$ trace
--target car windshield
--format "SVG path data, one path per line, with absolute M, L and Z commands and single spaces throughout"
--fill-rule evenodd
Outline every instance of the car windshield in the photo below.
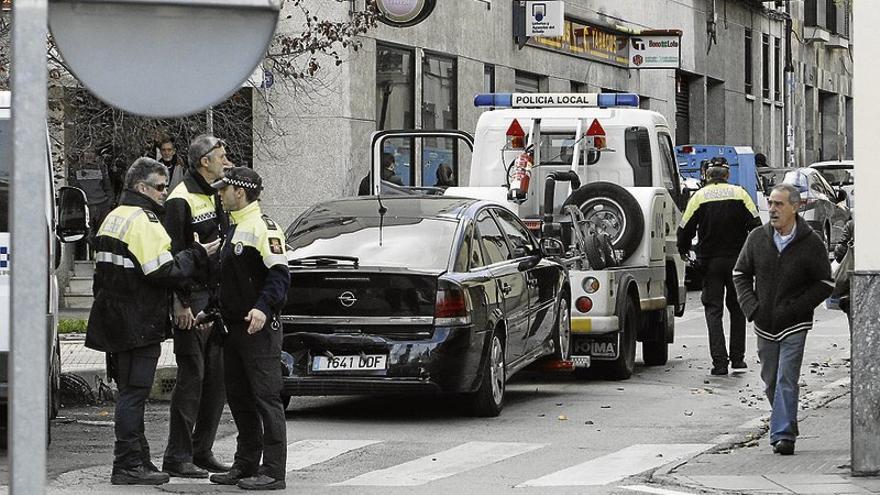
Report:
M 387 217 L 383 219 L 376 217 L 313 217 L 302 220 L 288 237 L 289 259 L 297 259 L 313 256 L 347 256 L 357 258 L 360 266 L 378 266 L 401 267 L 423 271 L 441 271 L 447 268 L 458 222 L 453 220 L 414 218 Z
M 853 171 L 852 168 L 834 167 L 825 167 L 819 168 L 817 167 L 823 176 L 832 186 L 854 185 Z

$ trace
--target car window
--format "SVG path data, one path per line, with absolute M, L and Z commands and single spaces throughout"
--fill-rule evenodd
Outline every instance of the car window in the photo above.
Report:
M 816 176 L 818 181 L 821 185 L 821 187 L 825 190 L 825 194 L 830 198 L 834 198 L 834 189 L 827 181 L 822 175 L 817 173 Z
M 477 218 L 477 227 L 479 234 L 480 244 L 483 251 L 486 264 L 492 264 L 504 261 L 509 258 L 510 252 L 503 235 L 497 224 L 488 211 L 482 211 Z
M 484 266 L 482 251 L 478 242 L 474 240 L 474 232 L 473 223 L 468 228 L 456 259 L 455 271 L 459 272 L 463 272 Z
M 523 256 L 536 250 L 531 235 L 528 231 L 513 214 L 506 210 L 498 209 L 493 209 L 494 213 L 497 215 L 499 224 L 501 228 L 506 235 L 513 249 L 513 257 Z
M 662 166 L 661 167 L 661 176 L 663 183 L 663 187 L 666 188 L 673 199 L 676 203 L 680 203 L 680 196 L 681 192 L 678 178 L 679 174 L 674 155 L 673 148 L 670 136 L 664 133 L 659 133 L 658 137 L 660 145 Z

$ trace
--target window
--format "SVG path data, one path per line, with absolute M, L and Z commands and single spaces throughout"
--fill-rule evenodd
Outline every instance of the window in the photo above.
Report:
M 535 250 L 531 235 L 510 212 L 503 210 L 496 209 L 495 212 L 498 218 L 499 223 L 511 244 L 513 249 L 513 258 L 527 256 Z
M 411 50 L 388 46 L 378 45 L 376 64 L 376 121 L 378 130 L 410 128 L 415 127 L 414 114 L 414 55 Z M 405 184 L 411 184 L 411 165 L 413 161 L 413 140 L 406 138 L 385 140 L 384 151 L 395 156 L 395 173 L 400 176 Z
M 483 250 L 485 262 L 489 265 L 502 262 L 509 258 L 510 252 L 502 233 L 488 211 L 482 211 L 477 218 L 477 227 L 479 234 L 480 244 Z
M 474 240 L 474 229 L 472 224 L 467 230 L 458 255 L 456 260 L 455 267 L 455 272 L 464 272 L 478 268 L 483 266 L 483 258 L 479 243 Z
M 663 187 L 667 189 L 674 201 L 683 209 L 685 205 L 681 204 L 682 202 L 680 187 L 678 179 L 679 175 L 673 151 L 671 137 L 667 134 L 661 132 L 658 136 L 661 150 L 661 157 L 664 166 L 661 169 L 661 176 L 663 183 Z
M 781 42 L 781 38 L 774 37 L 774 65 L 775 69 L 774 74 L 775 75 L 774 82 L 774 101 L 781 101 L 781 83 L 783 75 L 782 71 Z
M 536 93 L 541 91 L 540 86 L 541 78 L 537 75 L 520 71 L 515 71 L 515 92 L 520 93 Z
M 573 158 L 573 149 L 575 142 L 575 137 L 574 133 L 568 133 L 542 132 L 541 137 L 540 159 L 542 165 L 571 165 Z
M 745 29 L 744 42 L 744 64 L 745 62 L 744 71 L 744 91 L 747 95 L 753 93 L 753 78 L 752 55 L 752 29 Z
M 762 34 L 762 96 L 765 100 L 770 98 L 770 85 L 771 81 L 770 62 L 770 37 L 766 34 Z
M 423 58 L 422 67 L 422 128 L 427 130 L 434 129 L 457 129 L 457 87 L 456 64 L 453 58 L 426 53 Z M 438 171 L 442 167 L 451 167 L 453 183 L 458 181 L 457 139 L 425 138 L 423 142 L 422 159 L 422 185 L 450 185 L 446 183 L 441 183 Z
M 484 74 L 483 91 L 487 93 L 494 93 L 496 89 L 495 80 L 495 65 L 486 64 L 484 67 Z

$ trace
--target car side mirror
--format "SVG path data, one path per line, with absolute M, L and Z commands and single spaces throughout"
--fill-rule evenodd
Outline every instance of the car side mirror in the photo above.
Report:
M 843 202 L 847 201 L 848 198 L 846 192 L 842 189 L 837 189 L 836 192 L 836 202 Z
M 86 195 L 82 190 L 74 187 L 65 186 L 59 189 L 58 210 L 58 221 L 56 229 L 56 236 L 61 242 L 68 243 L 77 242 L 85 237 L 89 229 L 89 222 Z
M 544 256 L 551 257 L 562 257 L 565 253 L 565 246 L 560 239 L 548 237 L 541 238 L 541 249 Z

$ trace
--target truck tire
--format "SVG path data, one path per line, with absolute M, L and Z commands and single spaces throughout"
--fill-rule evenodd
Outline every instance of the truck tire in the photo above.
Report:
M 570 204 L 577 205 L 585 215 L 586 219 L 594 224 L 598 232 L 606 232 L 611 238 L 612 244 L 615 250 L 623 251 L 622 262 L 635 252 L 641 242 L 645 227 L 641 207 L 633 196 L 621 186 L 608 182 L 593 182 L 585 185 L 572 192 L 563 205 L 563 213 L 565 206 Z
M 642 353 L 643 361 L 646 366 L 661 366 L 666 364 L 668 360 L 668 345 L 666 337 L 666 330 L 668 323 L 668 313 L 666 309 L 653 311 L 646 317 L 649 318 L 647 332 L 650 339 L 642 342 Z
M 627 297 L 623 311 L 623 320 L 620 326 L 620 347 L 618 359 L 611 361 L 597 361 L 592 365 L 603 378 L 611 380 L 625 380 L 631 377 L 634 370 L 636 347 L 636 340 L 639 327 L 639 309 L 629 296 Z

